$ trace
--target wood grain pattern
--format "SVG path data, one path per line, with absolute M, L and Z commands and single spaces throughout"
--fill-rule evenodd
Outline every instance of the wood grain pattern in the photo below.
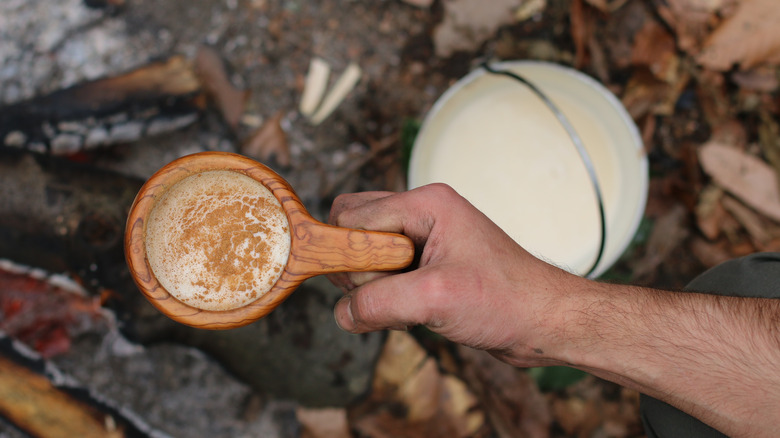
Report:
M 312 218 L 287 182 L 269 168 L 255 161 L 239 155 L 220 152 L 205 152 L 184 157 L 169 163 L 149 179 L 139 192 L 128 216 L 125 238 L 125 255 L 132 275 L 139 289 L 153 305 L 172 319 L 191 326 L 208 329 L 227 329 L 246 325 L 266 315 L 279 305 L 306 279 L 321 274 L 352 271 L 386 271 L 403 269 L 411 263 L 414 255 L 413 243 L 406 237 L 397 234 L 341 228 L 321 223 Z M 285 269 L 271 290 L 247 306 L 227 311 L 207 311 L 186 305 L 169 294 L 158 282 L 147 261 L 145 249 L 145 222 L 156 201 L 167 189 L 188 176 L 208 170 L 231 170 L 242 173 L 264 184 L 280 202 L 287 216 L 291 231 L 291 252 Z

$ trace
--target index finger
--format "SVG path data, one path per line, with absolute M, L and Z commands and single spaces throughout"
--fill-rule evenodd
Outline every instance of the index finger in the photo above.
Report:
M 345 226 L 340 224 L 338 218 L 345 211 L 350 210 L 361 206 L 372 201 L 385 198 L 396 194 L 392 192 L 373 191 L 375 192 L 362 192 L 358 193 L 344 194 L 337 196 L 332 205 L 329 214 L 328 223 L 339 226 Z M 376 231 L 385 231 L 383 230 L 373 230 Z M 356 227 L 348 227 L 352 229 Z

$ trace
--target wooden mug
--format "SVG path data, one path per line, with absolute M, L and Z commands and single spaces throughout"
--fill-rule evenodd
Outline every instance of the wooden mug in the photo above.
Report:
M 289 184 L 281 177 L 266 166 L 240 155 L 221 152 L 203 152 L 180 158 L 163 167 L 146 182 L 137 195 L 129 213 L 125 235 L 125 254 L 132 277 L 141 291 L 155 307 L 172 319 L 194 327 L 209 329 L 228 329 L 246 325 L 266 315 L 285 300 L 304 280 L 317 275 L 342 272 L 388 271 L 404 269 L 413 261 L 414 248 L 410 239 L 403 235 L 345 228 L 324 224 L 311 217 Z M 171 295 L 157 280 L 148 260 L 146 249 L 146 228 L 149 216 L 157 202 L 168 189 L 187 177 L 210 170 L 230 170 L 247 176 L 263 184 L 279 202 L 287 217 L 290 235 L 290 251 L 284 271 L 269 291 L 247 305 L 230 310 L 205 310 L 188 305 Z

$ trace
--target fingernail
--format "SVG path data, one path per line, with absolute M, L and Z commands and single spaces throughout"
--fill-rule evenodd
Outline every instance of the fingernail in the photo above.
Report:
M 410 327 L 406 325 L 402 325 L 398 326 L 390 327 L 389 330 L 397 331 L 408 332 L 410 329 Z
M 351 296 L 347 295 L 338 301 L 335 307 L 334 314 L 335 320 L 340 329 L 348 332 L 352 332 L 356 325 L 352 314 L 351 305 Z M 346 308 L 342 310 L 345 306 Z

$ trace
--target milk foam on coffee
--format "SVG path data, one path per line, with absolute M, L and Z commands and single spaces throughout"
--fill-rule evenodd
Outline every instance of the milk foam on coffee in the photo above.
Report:
M 261 183 L 241 173 L 227 170 L 215 170 L 198 173 L 180 181 L 164 192 L 150 214 L 145 233 L 145 242 L 148 261 L 157 280 L 173 297 L 186 304 L 203 310 L 220 311 L 235 309 L 251 303 L 269 291 L 277 281 L 285 267 L 290 251 L 290 233 L 286 214 L 272 192 Z

